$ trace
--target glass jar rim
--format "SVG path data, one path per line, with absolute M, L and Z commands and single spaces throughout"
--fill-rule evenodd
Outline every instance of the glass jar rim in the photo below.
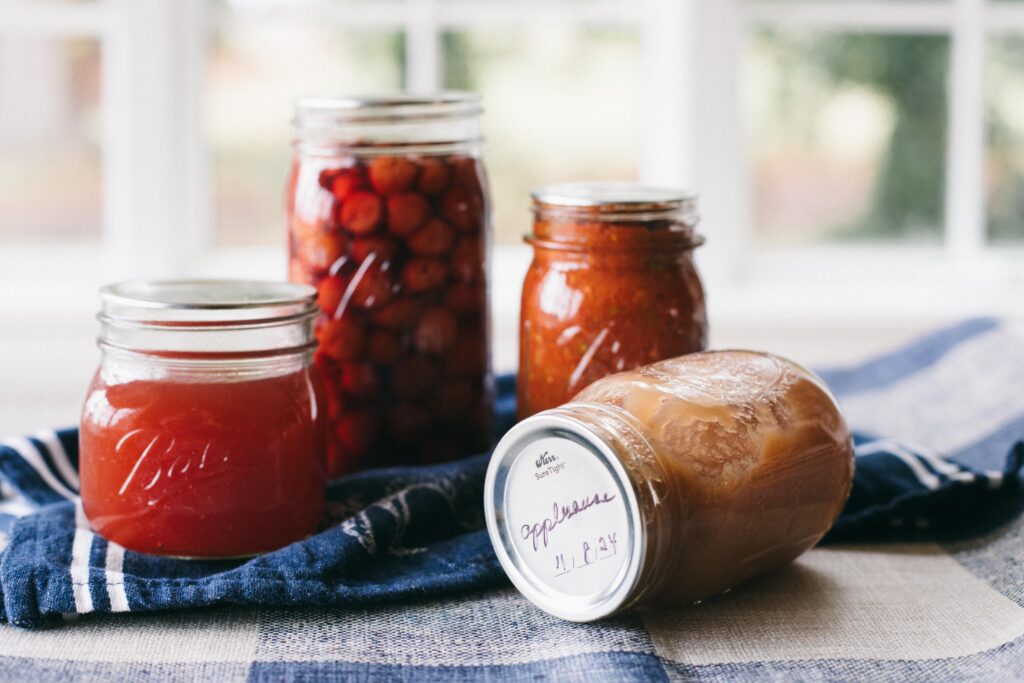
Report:
M 540 238 L 534 233 L 523 234 L 523 241 L 537 249 L 558 252 L 590 254 L 609 254 L 627 257 L 633 257 L 675 259 L 680 252 L 693 251 L 706 243 L 704 236 L 685 230 L 665 230 L 662 239 L 656 240 L 652 239 L 640 244 L 624 244 L 617 242 L 598 244 L 582 239 Z M 648 233 L 649 237 L 658 233 Z
M 480 120 L 482 109 L 479 94 L 459 91 L 442 91 L 423 95 L 404 93 L 358 96 L 298 98 L 294 103 L 295 116 L 292 120 L 296 149 L 305 154 L 334 155 L 340 149 L 356 150 L 367 156 L 401 153 L 429 155 L 473 151 L 483 142 Z
M 693 211 L 696 206 L 696 197 L 693 193 L 680 189 L 649 185 L 633 182 L 607 181 L 576 181 L 540 187 L 532 192 L 534 211 L 565 210 L 589 214 L 654 214 Z
M 196 279 L 192 280 L 132 280 L 119 282 L 102 287 L 99 292 L 102 303 L 102 317 L 112 321 L 155 326 L 177 326 L 195 324 L 259 324 L 315 315 L 317 292 L 312 286 L 293 283 L 250 280 Z
M 525 240 L 536 247 L 572 251 L 648 252 L 668 249 L 667 255 L 701 246 L 705 239 L 694 231 L 700 220 L 696 207 L 696 196 L 684 190 L 655 186 L 634 182 L 604 181 L 577 181 L 541 187 L 533 191 L 534 232 L 524 236 Z
M 457 118 L 482 114 L 481 98 L 478 94 L 462 91 L 440 91 L 435 93 L 425 94 L 398 93 L 328 97 L 321 96 L 297 98 L 294 102 L 296 126 L 304 122 L 328 124 L 339 122 L 384 122 L 408 119 L 439 118 Z
M 308 285 L 290 283 L 246 280 L 134 280 L 109 285 L 100 289 L 101 313 L 97 316 L 102 326 L 99 341 L 101 348 L 148 354 L 173 354 L 177 359 L 306 353 L 315 347 L 314 319 L 318 312 L 316 290 Z

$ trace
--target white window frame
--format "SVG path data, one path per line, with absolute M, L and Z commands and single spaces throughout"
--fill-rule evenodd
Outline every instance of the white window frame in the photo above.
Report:
M 1013 310 L 1023 289 L 1024 249 L 986 244 L 984 178 L 984 54 L 988 35 L 1024 32 L 1024 6 L 981 0 L 790 0 L 506 0 L 307 0 L 285 3 L 268 0 L 238 0 L 229 20 L 312 18 L 323 24 L 404 31 L 407 40 L 406 83 L 411 92 L 437 89 L 442 74 L 441 31 L 472 27 L 564 23 L 636 27 L 642 36 L 644 117 L 640 180 L 696 188 L 709 240 L 700 257 L 712 297 L 724 314 L 750 315 L 747 293 L 760 291 L 758 310 L 764 313 L 763 293 L 772 287 L 780 316 L 836 312 L 837 295 L 848 310 L 868 310 L 912 272 L 922 287 L 902 287 L 903 299 L 887 299 L 895 315 L 922 307 L 935 309 L 935 282 L 961 293 L 962 310 Z M 752 185 L 740 98 L 742 54 L 750 32 L 761 26 L 812 28 L 819 31 L 929 33 L 951 35 L 946 216 L 942 247 L 881 246 L 767 247 L 752 241 Z M 226 276 L 284 273 L 281 249 L 214 247 L 211 157 L 203 125 L 207 29 L 227 17 L 210 15 L 205 0 L 100 0 L 85 4 L 59 0 L 8 0 L 0 5 L 0 31 L 91 37 L 101 40 L 103 69 L 103 219 L 101 243 L 93 247 L 5 246 L 0 252 L 0 279 L 40 280 L 41 269 L 62 274 L 53 284 L 65 293 L 71 282 L 90 297 L 97 280 L 215 273 Z M 523 266 L 525 251 L 503 247 L 497 262 L 509 261 L 512 273 Z M 801 291 L 800 311 L 786 307 L 792 291 Z M 945 297 L 944 314 L 956 314 Z
M 949 317 L 987 312 L 1020 317 L 1024 312 L 1024 247 L 988 244 L 986 234 L 985 154 L 986 150 L 985 93 L 985 55 L 991 35 L 1024 35 L 1024 6 L 990 0 L 866 0 L 846 3 L 841 0 L 724 0 L 735 12 L 733 24 L 746 37 L 756 28 L 808 29 L 823 33 L 886 33 L 940 35 L 950 37 L 950 64 L 947 86 L 948 107 L 944 221 L 941 245 L 934 247 L 892 245 L 772 247 L 754 245 L 748 237 L 737 240 L 748 252 L 733 251 L 731 266 L 749 274 L 750 288 L 782 280 L 778 295 L 794 289 L 819 289 L 816 312 L 836 318 L 877 315 L 878 309 L 887 309 L 890 316 Z M 737 224 L 749 230 L 753 223 L 750 211 L 750 174 L 734 176 L 733 192 L 745 202 Z M 720 57 L 711 44 L 709 55 L 711 69 Z M 815 297 L 802 290 L 800 299 L 813 302 Z M 713 109 L 725 102 L 708 105 Z

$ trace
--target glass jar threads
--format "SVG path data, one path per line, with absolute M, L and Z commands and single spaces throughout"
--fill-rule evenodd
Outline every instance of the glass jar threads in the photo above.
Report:
M 533 195 L 534 230 L 525 240 L 534 247 L 534 259 L 526 275 L 522 294 L 517 414 L 520 419 L 566 402 L 581 389 L 605 375 L 706 348 L 707 327 L 703 287 L 691 256 L 704 239 L 693 232 L 697 221 L 693 197 L 678 192 L 625 183 L 570 183 L 537 190 Z
M 316 290 L 304 285 L 239 281 L 126 282 L 102 288 L 101 364 L 88 391 L 81 418 L 80 441 L 81 498 L 85 514 L 97 533 L 131 550 L 160 555 L 196 558 L 228 558 L 250 556 L 280 548 L 314 532 L 322 520 L 325 502 L 326 416 L 319 376 L 312 370 Z
M 487 254 L 489 242 L 489 203 L 486 178 L 481 158 L 480 105 L 477 97 L 463 92 L 438 95 L 298 100 L 296 107 L 294 159 L 287 192 L 291 280 L 319 288 L 318 350 L 315 362 L 327 386 L 331 429 L 329 468 L 333 476 L 364 467 L 432 462 L 466 456 L 489 446 L 492 399 L 488 329 Z
M 563 406 L 534 415 L 512 428 L 496 447 L 485 481 L 485 511 L 489 534 L 502 565 L 517 588 L 539 607 L 563 619 L 589 622 L 636 604 L 665 606 L 703 600 L 790 561 L 818 542 L 841 512 L 852 486 L 853 450 L 851 435 L 833 397 L 817 377 L 794 363 L 775 356 L 745 351 L 697 353 L 599 379 Z

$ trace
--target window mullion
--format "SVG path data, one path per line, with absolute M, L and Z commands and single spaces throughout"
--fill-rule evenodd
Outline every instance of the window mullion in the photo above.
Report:
M 693 57 L 691 90 L 694 94 L 694 122 L 691 148 L 703 231 L 708 237 L 708 245 L 701 250 L 701 264 L 710 281 L 733 281 L 738 275 L 752 233 L 751 183 L 742 115 L 741 86 L 741 61 L 748 30 L 742 15 L 741 0 L 695 0 L 692 25 Z
M 984 80 L 985 33 L 985 0 L 954 0 L 956 15 L 952 32 L 950 73 L 948 91 L 949 114 L 946 189 L 945 231 L 947 248 L 952 255 L 960 259 L 976 254 L 984 243 L 985 226 L 984 160 L 986 133 L 985 129 Z
M 657 184 L 693 187 L 695 158 L 693 147 L 694 134 L 692 113 L 695 102 L 693 90 L 693 0 L 646 0 L 645 19 L 641 31 L 644 76 L 644 108 L 643 145 L 639 173 L 641 180 Z
M 406 0 L 405 53 L 405 90 L 416 93 L 427 93 L 438 90 L 441 85 L 441 44 L 437 17 L 436 0 Z
M 104 123 L 104 240 L 110 259 L 108 270 L 111 277 L 142 276 L 174 276 L 184 272 L 195 253 L 207 242 L 210 233 L 209 208 L 210 195 L 201 112 L 205 37 L 205 0 L 112 0 L 103 53 Z
M 773 0 L 745 0 L 744 5 L 744 14 L 749 20 L 758 25 L 831 31 L 905 33 L 934 33 L 947 31 L 953 19 L 953 12 L 947 0 L 864 0 L 856 2 L 845 2 L 841 0 L 796 0 L 784 2 Z
M 645 7 L 644 2 L 625 2 L 621 0 L 588 0 L 584 4 L 577 0 L 526 0 L 483 2 L 479 0 L 442 0 L 437 8 L 442 24 L 447 28 L 463 28 L 481 26 L 508 27 L 533 24 L 556 24 L 602 26 L 617 26 L 634 24 L 641 20 L 641 8 Z

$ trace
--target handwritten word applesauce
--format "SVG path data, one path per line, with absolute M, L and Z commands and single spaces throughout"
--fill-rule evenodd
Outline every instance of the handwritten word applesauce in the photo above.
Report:
M 592 594 L 604 590 L 620 571 L 629 549 L 627 504 L 613 476 L 593 453 L 576 442 L 561 437 L 550 437 L 533 442 L 517 459 L 510 470 L 506 506 L 509 528 L 523 563 L 540 579 L 560 592 L 576 595 Z

